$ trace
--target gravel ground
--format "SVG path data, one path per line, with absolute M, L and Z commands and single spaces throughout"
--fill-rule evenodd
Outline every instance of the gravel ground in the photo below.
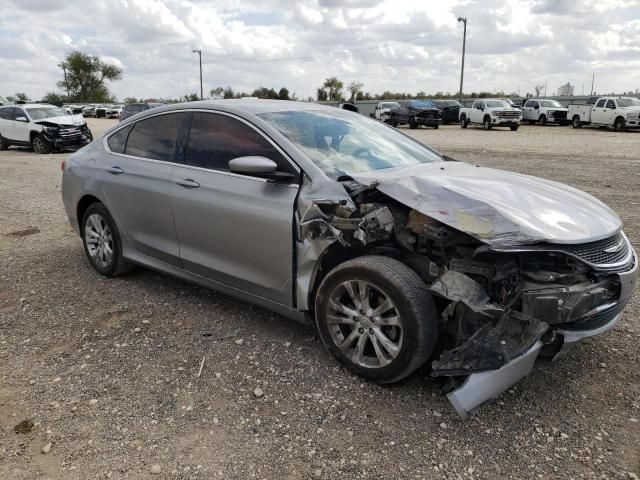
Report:
M 312 329 L 219 294 L 141 268 L 124 278 L 106 279 L 93 272 L 84 258 L 80 240 L 69 227 L 60 198 L 60 163 L 66 155 L 36 155 L 26 150 L 14 149 L 0 153 L 0 479 L 204 478 L 238 479 L 379 478 L 426 479 L 625 479 L 640 473 L 640 375 L 639 336 L 640 296 L 637 292 L 622 321 L 612 333 L 583 343 L 553 368 L 534 373 L 464 423 L 460 420 L 424 370 L 401 384 L 387 388 L 365 383 L 336 365 Z M 438 130 L 422 129 L 409 133 L 458 159 L 562 181 L 592 193 L 621 214 L 632 242 L 640 246 L 640 133 L 618 133 L 588 129 L 524 126 L 517 132 L 446 126 Z M 102 119 L 89 121 L 95 134 L 114 122 Z

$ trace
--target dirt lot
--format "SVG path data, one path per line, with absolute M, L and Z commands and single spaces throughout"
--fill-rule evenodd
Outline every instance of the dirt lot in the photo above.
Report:
M 640 473 L 640 296 L 637 292 L 618 327 L 608 335 L 584 343 L 552 369 L 536 372 L 464 423 L 460 421 L 424 370 L 398 386 L 382 387 L 366 383 L 342 370 L 324 349 L 313 330 L 236 300 L 142 269 L 114 281 L 97 275 L 84 259 L 80 240 L 68 225 L 60 200 L 61 154 L 39 156 L 23 149 L 0 153 L 0 479 L 204 478 L 239 479 L 377 478 L 430 479 L 625 479 Z M 446 127 L 409 132 L 449 155 L 466 161 L 551 178 L 588 191 L 614 208 L 623 219 L 632 242 L 640 246 L 640 134 L 557 127 L 524 126 L 517 132 Z M 95 134 L 113 122 L 101 119 L 90 121 Z

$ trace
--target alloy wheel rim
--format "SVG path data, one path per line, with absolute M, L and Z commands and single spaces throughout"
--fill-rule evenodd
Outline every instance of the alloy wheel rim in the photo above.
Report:
M 330 293 L 326 315 L 326 320 L 330 335 L 337 348 L 356 365 L 368 368 L 382 368 L 393 362 L 401 352 L 404 338 L 403 322 L 396 306 L 389 296 L 378 287 L 368 281 L 360 280 L 349 280 L 339 285 Z
M 113 257 L 113 237 L 110 229 L 107 223 L 101 215 L 93 213 L 88 218 L 85 227 L 85 240 L 88 252 L 93 261 L 102 268 L 106 268 L 111 264 Z
M 36 137 L 33 142 L 35 152 L 38 153 L 39 153 L 43 152 L 44 148 L 44 144 L 43 146 L 42 141 L 39 137 Z

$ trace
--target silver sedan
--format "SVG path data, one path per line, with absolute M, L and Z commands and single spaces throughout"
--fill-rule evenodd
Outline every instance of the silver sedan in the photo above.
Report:
M 86 256 L 96 271 L 111 278 L 126 273 L 138 264 L 232 295 L 302 322 L 315 323 L 326 348 L 350 371 L 381 384 L 400 381 L 428 362 L 432 376 L 448 378 L 446 394 L 462 417 L 495 397 L 532 370 L 537 362 L 558 359 L 579 340 L 607 331 L 616 324 L 636 285 L 637 257 L 623 232 L 620 218 L 600 201 L 578 190 L 550 181 L 471 165 L 448 158 L 383 123 L 351 112 L 309 103 L 256 100 L 202 101 L 161 107 L 132 116 L 72 156 L 64 164 L 62 196 L 69 220 L 83 241 Z

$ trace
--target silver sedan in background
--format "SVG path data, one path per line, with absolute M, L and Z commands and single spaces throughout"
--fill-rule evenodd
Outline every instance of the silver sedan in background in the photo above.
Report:
M 432 376 L 448 378 L 444 392 L 462 417 L 494 398 L 533 369 L 535 363 L 556 360 L 578 341 L 613 328 L 634 291 L 637 275 L 637 259 L 617 215 L 595 197 L 556 182 L 457 162 L 380 122 L 351 112 L 309 103 L 259 100 L 222 100 L 164 106 L 131 116 L 65 161 L 62 194 L 68 218 L 82 240 L 87 258 L 97 272 L 112 277 L 128 272 L 136 265 L 151 268 L 243 299 L 302 322 L 315 323 L 326 348 L 350 371 L 381 384 L 400 381 L 428 362 Z

